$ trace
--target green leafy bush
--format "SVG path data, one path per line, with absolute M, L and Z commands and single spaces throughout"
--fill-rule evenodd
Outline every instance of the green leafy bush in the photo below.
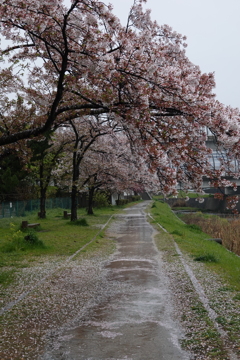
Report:
M 43 242 L 39 239 L 36 233 L 36 231 L 32 230 L 28 230 L 27 235 L 25 235 L 24 239 L 28 244 L 33 246 L 42 247 L 44 246 Z
M 10 226 L 10 234 L 7 239 L 8 241 L 1 246 L 1 251 L 4 253 L 10 253 L 16 251 L 25 251 L 28 249 L 37 247 L 38 248 L 43 248 L 45 247 L 44 243 L 40 240 L 39 239 L 36 233 L 33 229 L 28 229 L 25 231 L 17 230 L 15 225 L 11 223 Z
M 102 192 L 96 192 L 94 196 L 94 201 L 95 207 L 100 208 L 104 207 L 108 207 L 110 205 L 109 200 L 109 198 L 107 194 Z
M 194 261 L 204 262 L 213 263 L 217 263 L 218 261 L 218 260 L 215 255 L 209 253 L 207 254 L 201 255 L 194 258 Z
M 133 195 L 128 199 L 133 202 L 141 200 L 141 197 L 138 195 Z
M 83 219 L 78 219 L 74 221 L 69 222 L 70 225 L 85 226 L 89 226 L 89 225 L 87 221 L 85 218 L 81 218 Z

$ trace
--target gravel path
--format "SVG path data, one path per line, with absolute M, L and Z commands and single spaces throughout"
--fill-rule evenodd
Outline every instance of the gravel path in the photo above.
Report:
M 96 251 L 87 255 L 81 253 L 61 267 L 58 271 L 53 271 L 60 265 L 52 262 L 51 258 L 44 264 L 39 264 L 34 271 L 31 267 L 31 281 L 32 285 L 43 273 L 55 272 L 10 310 L 1 315 L 0 360 L 43 359 L 46 347 L 55 348 L 61 355 L 61 341 L 68 341 L 65 330 L 89 318 L 92 311 L 97 306 L 106 302 L 110 298 L 129 291 L 129 284 L 118 281 L 110 282 L 108 276 L 109 270 L 106 266 L 114 257 L 116 235 L 115 230 L 124 219 L 120 219 L 113 221 L 108 231 L 109 241 Z M 191 359 L 227 359 L 231 360 L 240 359 L 240 312 L 239 301 L 235 299 L 237 294 L 226 284 L 207 270 L 203 264 L 194 262 L 186 255 L 179 256 L 171 236 L 160 230 L 154 239 L 159 250 L 159 258 L 171 294 L 170 299 L 172 306 L 172 317 L 182 330 L 181 341 L 183 348 L 188 352 Z M 29 287 L 29 269 L 23 269 L 18 287 L 9 292 L 9 297 L 5 297 L 3 306 L 15 297 L 16 298 Z M 183 264 L 188 265 L 201 287 L 209 305 L 217 316 L 214 321 L 210 317 Z M 48 359 L 63 359 L 74 360 L 62 357 Z M 106 331 L 105 336 L 112 335 Z

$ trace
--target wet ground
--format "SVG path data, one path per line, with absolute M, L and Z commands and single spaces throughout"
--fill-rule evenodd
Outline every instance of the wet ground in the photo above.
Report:
M 109 235 L 115 238 L 117 242 L 117 251 L 105 265 L 106 276 L 110 289 L 115 287 L 119 290 L 114 292 L 109 291 L 105 298 L 95 306 L 91 308 L 85 317 L 78 320 L 64 328 L 47 347 L 44 355 L 39 359 L 50 360 L 153 360 L 178 360 L 190 359 L 189 355 L 181 350 L 179 342 L 183 334 L 177 323 L 173 320 L 171 298 L 166 277 L 163 271 L 161 260 L 161 255 L 158 251 L 153 240 L 154 230 L 147 220 L 144 209 L 149 202 L 145 202 L 125 210 L 125 214 L 119 216 L 109 229 Z

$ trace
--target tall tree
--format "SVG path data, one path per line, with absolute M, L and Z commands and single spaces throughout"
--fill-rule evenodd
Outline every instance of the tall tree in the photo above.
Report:
M 92 137 L 85 135 L 85 146 L 75 151 L 79 159 L 81 153 L 81 161 L 78 170 L 78 178 L 75 178 L 74 187 L 77 191 L 88 191 L 88 214 L 93 214 L 93 199 L 96 190 L 101 190 L 111 192 L 135 191 L 139 192 L 145 190 L 158 191 L 158 181 L 157 176 L 149 171 L 148 164 L 145 163 L 144 158 L 140 157 L 137 152 L 133 149 L 128 139 L 124 133 L 119 131 L 105 134 L 103 132 L 91 142 Z M 69 154 L 62 159 L 61 166 L 59 173 L 59 178 L 62 179 L 66 173 L 71 174 L 73 170 L 73 163 L 70 164 Z M 64 180 L 69 183 L 71 179 L 69 175 Z M 86 147 L 87 144 L 91 146 Z M 69 148 L 71 154 L 71 148 Z
M 80 167 L 85 155 L 94 144 L 98 138 L 110 133 L 113 133 L 117 125 L 114 121 L 107 117 L 91 116 L 83 116 L 80 118 L 69 120 L 70 127 L 67 130 L 69 139 L 69 143 L 68 150 L 72 153 L 71 172 L 72 177 L 71 182 L 71 221 L 75 221 L 77 218 L 77 197 L 79 189 L 79 185 Z
M 30 160 L 30 163 L 32 167 L 32 171 L 35 175 L 35 179 L 38 183 L 40 196 L 40 205 L 39 218 L 46 218 L 46 203 L 47 191 L 51 180 L 53 172 L 57 165 L 63 155 L 64 150 L 65 146 L 68 142 L 61 132 L 55 132 L 55 133 L 42 138 L 38 140 L 32 140 L 29 142 L 29 146 L 32 150 L 32 156 Z
M 123 27 L 112 13 L 111 8 L 96 0 L 73 0 L 68 8 L 59 0 L 50 1 L 23 0 L 3 0 L 0 4 L 0 34 L 15 43 L 1 52 L 3 58 L 7 57 L 11 65 L 7 70 L 11 80 L 18 69 L 18 75 L 29 73 L 28 84 L 17 84 L 17 88 L 21 93 L 25 110 L 21 112 L 17 118 L 11 108 L 3 109 L 0 125 L 1 132 L 0 145 L 4 145 L 48 131 L 54 126 L 69 119 L 74 119 L 99 113 L 112 114 L 122 126 L 132 142 L 138 143 L 139 151 L 145 154 L 152 169 L 157 171 L 160 181 L 161 190 L 165 193 L 174 192 L 177 182 L 181 181 L 185 187 L 201 188 L 202 178 L 206 174 L 214 184 L 223 184 L 222 178 L 227 174 L 213 169 L 208 160 L 209 151 L 205 145 L 206 136 L 203 130 L 206 127 L 210 129 L 219 144 L 239 160 L 239 110 L 224 106 L 215 99 L 213 92 L 215 84 L 213 74 L 204 74 L 185 56 L 186 38 L 175 32 L 168 25 L 160 26 L 151 20 L 149 11 L 143 11 L 142 6 L 143 0 L 136 0 L 130 10 L 127 26 Z M 231 174 L 237 178 L 239 174 L 235 172 Z M 26 116 L 30 119 L 28 124 L 25 120 Z

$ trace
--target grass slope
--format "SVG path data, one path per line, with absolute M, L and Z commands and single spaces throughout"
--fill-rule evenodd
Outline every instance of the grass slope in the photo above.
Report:
M 182 251 L 189 254 L 194 260 L 205 262 L 207 266 L 220 275 L 232 286 L 238 291 L 240 291 L 240 257 L 230 252 L 222 246 L 213 241 L 209 241 L 210 236 L 202 231 L 197 225 L 188 225 L 183 222 L 173 213 L 168 205 L 160 201 L 155 201 L 151 208 L 151 212 L 156 222 L 162 225 L 172 236 Z

